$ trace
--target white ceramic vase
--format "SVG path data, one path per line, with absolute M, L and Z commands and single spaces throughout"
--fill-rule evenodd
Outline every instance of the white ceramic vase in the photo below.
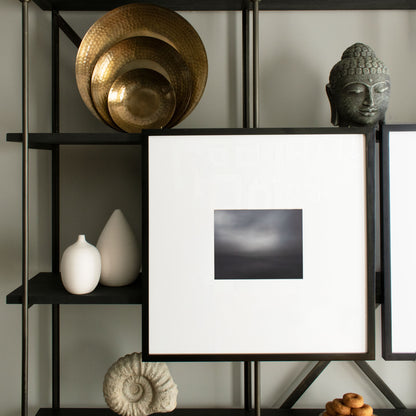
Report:
M 73 294 L 86 294 L 91 292 L 95 289 L 99 282 L 101 269 L 101 261 L 100 254 L 97 248 L 85 240 L 85 235 L 79 235 L 76 243 L 67 247 L 62 256 L 60 266 L 62 283 L 67 291 Z
M 137 240 L 133 232 L 124 215 L 120 209 L 116 209 L 107 222 L 100 235 L 97 243 L 97 247 L 101 255 L 101 263 L 102 261 L 100 284 L 107 286 L 122 286 L 130 284 L 138 277 L 141 263 L 141 256 Z

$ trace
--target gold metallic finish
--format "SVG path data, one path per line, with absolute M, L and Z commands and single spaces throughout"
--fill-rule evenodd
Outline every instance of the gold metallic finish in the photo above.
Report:
M 136 68 L 144 68 L 153 69 L 162 74 L 170 81 L 175 92 L 176 100 L 176 108 L 172 118 L 167 126 L 172 127 L 181 121 L 187 108 L 192 91 L 192 77 L 187 65 L 179 53 L 171 46 L 165 42 L 155 38 L 145 37 L 135 37 L 121 41 L 113 46 L 98 59 L 93 72 L 91 82 L 91 95 L 96 109 L 105 122 L 114 127 L 107 105 L 108 94 L 112 84 L 119 75 Z
M 89 29 L 85 35 L 78 50 L 75 69 L 78 88 L 84 102 L 93 114 L 100 118 L 94 106 L 91 96 L 91 78 L 95 65 L 102 54 L 115 44 L 129 37 L 142 36 L 153 37 L 165 41 L 176 49 L 182 57 L 190 70 L 192 78 L 192 92 L 189 103 L 183 118 L 190 114 L 200 100 L 205 87 L 208 74 L 208 66 L 205 48 L 198 34 L 189 22 L 177 13 L 171 10 L 154 5 L 133 3 L 119 7 L 107 13 L 95 22 Z
M 170 121 L 175 109 L 175 93 L 173 87 L 165 77 L 159 73 L 150 69 L 140 68 L 125 73 L 119 76 L 112 85 L 108 97 L 108 106 L 110 114 L 114 122 L 123 130 L 130 133 L 140 132 L 143 128 L 162 128 Z

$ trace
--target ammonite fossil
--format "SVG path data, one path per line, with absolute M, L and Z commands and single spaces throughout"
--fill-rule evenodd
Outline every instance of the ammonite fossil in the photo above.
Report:
M 169 412 L 175 409 L 178 391 L 177 386 L 172 378 L 166 363 L 156 362 L 142 362 L 142 357 L 141 353 L 132 353 L 118 359 L 109 369 L 104 379 L 103 390 L 105 400 L 108 406 L 115 412 L 123 416 L 143 416 L 155 413 Z

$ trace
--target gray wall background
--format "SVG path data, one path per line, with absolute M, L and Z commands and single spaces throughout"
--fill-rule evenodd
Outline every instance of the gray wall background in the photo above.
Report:
M 357 41 L 369 44 L 391 70 L 392 90 L 387 123 L 415 123 L 416 13 L 412 11 L 358 11 L 324 12 L 263 12 L 260 17 L 260 127 L 303 127 L 330 126 L 330 113 L 325 91 L 329 71 L 339 59 L 344 49 Z M 20 306 L 4 304 L 6 295 L 21 283 L 21 157 L 19 144 L 5 142 L 6 132 L 21 132 L 21 66 L 20 3 L 16 0 L 2 0 L 0 4 L 0 41 L 2 56 L 0 71 L 0 196 L 0 407 L 2 416 L 20 415 Z M 120 146 L 109 147 L 62 146 L 61 189 L 62 248 L 68 247 L 82 232 L 93 245 L 114 208 L 121 208 L 138 236 L 140 236 L 140 149 Z M 62 334 L 62 405 L 70 407 L 103 407 L 102 382 L 108 367 L 121 356 L 141 349 L 141 306 L 61 306 Z M 209 78 L 204 96 L 195 110 L 179 127 L 241 127 L 241 19 L 237 12 L 182 13 L 196 28 L 206 47 L 209 63 Z M 169 363 L 171 372 L 179 387 L 178 407 L 240 407 L 243 403 L 242 368 L 241 363 Z M 30 274 L 50 270 L 50 155 L 45 151 L 30 151 Z M 30 59 L 31 75 L 30 123 L 32 132 L 50 131 L 50 13 L 40 11 L 34 3 L 30 8 Z M 391 407 L 353 363 L 333 361 L 295 406 L 322 408 L 326 402 L 349 391 L 360 392 L 373 407 Z M 51 314 L 49 306 L 35 306 L 30 309 L 30 410 L 34 415 L 39 406 L 49 406 L 51 398 L 50 379 L 51 336 L 50 331 Z M 110 131 L 87 112 L 77 92 L 74 75 L 75 48 L 62 34 L 61 86 L 62 117 L 61 126 L 62 132 Z M 262 407 L 278 407 L 315 363 L 301 362 L 262 363 Z M 416 407 L 416 374 L 414 362 L 386 362 L 381 357 L 380 306 L 377 310 L 377 359 L 370 364 L 408 407 Z M 72 12 L 62 14 L 81 36 L 101 14 Z

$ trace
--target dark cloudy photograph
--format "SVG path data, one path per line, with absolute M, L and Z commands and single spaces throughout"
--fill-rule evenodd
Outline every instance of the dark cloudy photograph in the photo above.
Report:
M 275 209 L 271 210 L 214 210 L 215 279 L 303 279 L 302 209 Z

